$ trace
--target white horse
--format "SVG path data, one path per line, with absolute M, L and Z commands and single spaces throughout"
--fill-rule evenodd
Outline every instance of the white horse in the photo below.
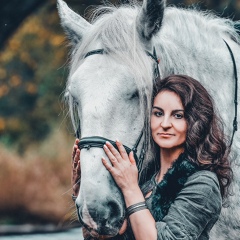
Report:
M 239 37 L 231 20 L 219 18 L 209 13 L 195 10 L 179 9 L 175 7 L 165 7 L 165 0 L 144 0 L 141 7 L 137 2 L 119 7 L 102 7 L 95 14 L 91 24 L 68 8 L 62 0 L 58 0 L 58 7 L 62 25 L 71 40 L 72 46 L 70 71 L 65 94 L 68 98 L 70 111 L 75 130 L 80 129 L 82 138 L 96 136 L 101 137 L 87 139 L 81 153 L 81 170 L 82 174 L 80 192 L 76 202 L 77 210 L 80 222 L 95 236 L 101 235 L 112 236 L 117 234 L 124 218 L 125 210 L 122 194 L 116 186 L 112 178 L 102 164 L 101 157 L 106 155 L 101 147 L 102 137 L 112 140 L 118 139 L 131 149 L 139 138 L 137 157 L 142 149 L 147 152 L 144 159 L 144 164 L 151 159 L 151 147 L 149 133 L 149 115 L 151 107 L 151 94 L 154 82 L 154 72 L 157 68 L 157 61 L 154 56 L 150 55 L 156 48 L 156 55 L 160 60 L 159 67 L 161 79 L 171 74 L 186 74 L 199 80 L 213 96 L 218 110 L 224 121 L 226 131 L 230 137 L 233 131 L 232 121 L 235 115 L 235 81 L 234 64 L 225 41 L 227 42 L 234 56 L 238 76 L 240 76 L 240 52 Z M 236 131 L 232 147 L 232 157 L 234 176 L 233 191 L 234 195 L 229 199 L 229 208 L 223 208 L 220 218 L 211 233 L 211 239 L 239 239 L 240 233 L 240 134 Z M 240 94 L 238 92 L 238 103 Z

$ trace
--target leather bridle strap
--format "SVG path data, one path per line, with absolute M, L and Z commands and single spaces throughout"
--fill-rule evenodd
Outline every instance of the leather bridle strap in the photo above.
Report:
M 106 144 L 106 141 L 110 142 L 118 151 L 118 148 L 115 141 L 99 136 L 90 136 L 92 137 L 87 137 L 81 138 L 80 142 L 78 144 L 79 149 L 85 149 L 89 150 L 89 149 L 94 147 L 97 148 L 103 148 L 104 144 Z M 139 158 L 138 159 L 137 153 L 137 149 L 141 139 L 143 135 L 143 131 L 142 131 L 139 136 L 135 144 L 132 149 L 124 145 L 123 146 L 128 154 L 132 151 L 133 151 L 134 157 L 137 163 L 138 170 L 141 171 L 142 163 L 144 156 L 142 158 L 143 152 L 143 150 L 142 150 Z
M 154 46 L 153 51 L 153 53 L 148 52 L 150 51 L 145 50 L 146 54 L 152 58 L 156 63 L 155 67 L 154 68 L 154 72 L 155 78 L 160 78 L 160 73 L 159 68 L 158 66 L 160 61 L 156 54 L 156 50 Z M 97 54 L 104 54 L 104 49 L 97 49 L 95 50 L 90 51 L 83 57 L 86 58 L 89 56 Z
M 148 51 L 145 51 L 149 57 L 150 56 L 156 63 L 154 70 L 155 79 L 158 78 L 160 78 L 160 74 L 159 67 L 160 60 L 157 56 L 155 46 L 153 49 L 153 54 Z
M 226 41 L 224 40 L 223 40 L 225 43 L 230 53 L 233 64 L 234 71 L 235 83 L 235 92 L 234 99 L 235 113 L 233 123 L 233 130 L 232 137 L 230 143 L 230 148 L 231 146 L 232 145 L 235 132 L 238 130 L 238 123 L 237 118 L 238 114 L 237 113 L 238 97 L 238 80 L 237 69 L 235 59 L 232 51 L 230 47 Z

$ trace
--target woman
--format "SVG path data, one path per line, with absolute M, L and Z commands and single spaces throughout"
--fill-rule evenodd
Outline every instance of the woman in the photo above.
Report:
M 155 165 L 159 166 L 157 172 L 148 171 L 147 175 L 152 177 L 140 188 L 138 184 L 138 170 L 132 153 L 128 155 L 120 142 L 116 141 L 118 151 L 107 141 L 104 149 L 111 163 L 102 158 L 103 164 L 110 173 L 123 193 L 132 232 L 128 229 L 123 239 L 188 239 L 209 239 L 209 233 L 219 216 L 223 201 L 227 196 L 232 177 L 232 173 L 228 159 L 228 150 L 221 123 L 215 113 L 211 97 L 199 82 L 187 76 L 181 75 L 172 75 L 156 83 L 151 118 L 151 126 L 152 138 L 156 147 Z M 76 144 L 73 153 L 74 164 L 72 169 L 80 174 L 80 165 L 79 160 L 80 152 Z M 78 194 L 78 190 L 74 189 L 74 193 Z M 73 177 L 73 183 L 77 182 Z

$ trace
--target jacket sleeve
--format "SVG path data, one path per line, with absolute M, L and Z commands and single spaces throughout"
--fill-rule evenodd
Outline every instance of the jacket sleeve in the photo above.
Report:
M 214 173 L 207 171 L 199 171 L 188 178 L 186 183 L 174 202 L 169 209 L 168 213 L 161 222 L 156 222 L 156 226 L 158 234 L 158 240 L 173 240 L 178 239 L 189 240 L 198 239 L 210 221 L 214 223 L 218 218 L 220 214 L 221 210 L 222 202 L 222 197 L 221 197 L 218 179 Z

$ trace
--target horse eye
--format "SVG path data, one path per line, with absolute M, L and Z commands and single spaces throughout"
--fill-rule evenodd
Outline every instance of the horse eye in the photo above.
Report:
M 137 91 L 135 91 L 130 97 L 129 99 L 131 100 L 137 98 L 139 98 L 139 92 Z
M 76 98 L 73 98 L 73 101 L 74 105 L 78 105 L 78 102 Z

